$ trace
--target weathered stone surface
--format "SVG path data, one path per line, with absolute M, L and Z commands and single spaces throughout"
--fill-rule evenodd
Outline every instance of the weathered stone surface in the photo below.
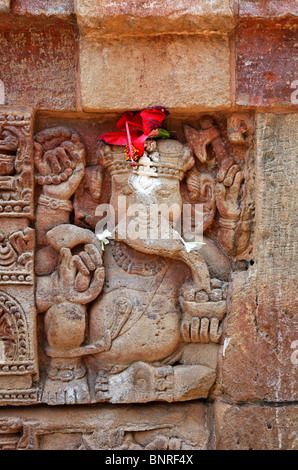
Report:
M 13 419 L 7 418 L 0 418 L 0 450 L 35 450 L 37 447 L 37 442 L 35 438 L 34 427 L 29 423 L 25 423 L 21 420 L 17 418 Z
M 256 399 L 276 402 L 297 400 L 297 362 L 294 357 L 293 343 L 297 338 L 297 302 L 295 286 L 297 259 L 295 248 L 295 228 L 297 224 L 297 208 L 294 196 L 295 190 L 295 172 L 297 149 L 296 131 L 297 127 L 297 114 L 280 115 L 270 114 L 259 114 L 257 118 L 256 143 L 255 151 L 256 157 L 255 203 L 256 207 L 256 224 L 254 234 L 254 265 L 249 268 L 247 272 L 235 273 L 232 280 L 231 304 L 226 333 L 222 383 L 224 392 L 233 400 L 238 402 L 249 399 Z
M 241 24 L 237 30 L 236 45 L 236 103 L 240 105 L 267 106 L 276 106 L 280 105 L 289 106 L 293 104 L 291 98 L 293 92 L 292 84 L 298 77 L 297 60 L 297 25 L 292 19 L 292 22 L 283 19 L 277 23 L 271 21 L 267 23 L 250 21 Z
M 75 40 L 73 28 L 66 26 L 56 27 L 33 28 L 29 30 L 5 29 L 0 32 L 0 58 L 1 64 L 0 79 L 4 82 L 6 101 L 8 105 L 23 105 L 46 109 L 76 109 L 75 62 Z
M 298 15 L 298 9 L 296 0 L 239 0 L 239 12 L 240 16 L 253 17 L 279 17 L 287 15 Z
M 159 0 L 154 2 L 147 0 L 143 1 L 139 0 L 127 1 L 98 0 L 94 3 L 87 0 L 78 0 L 76 3 L 76 12 L 79 26 L 86 32 L 93 34 L 146 34 L 180 32 L 197 32 L 198 30 L 229 31 L 233 26 L 233 14 L 229 0 L 206 0 L 202 2 L 195 0 L 184 2 L 180 0 L 168 1 Z
M 0 80 L 0 105 L 4 105 L 5 103 L 5 89 L 4 84 L 2 80 Z
M 50 409 L 25 408 L 16 410 L 0 410 L 0 418 L 9 418 L 11 423 L 16 417 L 24 424 L 30 423 L 36 448 L 40 450 L 130 450 L 189 450 L 194 449 L 203 450 L 207 448 L 209 440 L 209 432 L 206 419 L 206 410 L 204 405 L 199 403 L 192 403 L 187 406 L 183 405 L 170 405 L 160 404 L 134 407 L 116 406 L 74 408 L 67 410 L 54 408 Z
M 10 2 L 11 4 L 10 0 L 0 0 L 0 11 L 9 11 L 10 9 Z
M 24 14 L 39 15 L 63 17 L 69 15 L 74 12 L 73 0 L 50 0 L 52 1 L 44 0 L 12 0 L 12 12 L 16 14 Z
M 185 36 L 170 37 L 161 36 L 148 39 L 140 38 L 137 43 L 133 39 L 113 40 L 104 42 L 94 41 L 85 38 L 81 39 L 80 51 L 82 104 L 85 111 L 104 110 L 143 109 L 148 106 L 161 105 L 170 108 L 188 110 L 227 107 L 230 102 L 229 48 L 227 39 L 223 37 Z
M 214 407 L 216 445 L 215 446 L 216 450 L 298 450 L 298 437 L 297 433 L 298 419 L 298 409 L 297 405 L 280 406 L 275 407 L 255 405 L 246 405 L 241 407 L 222 403 L 216 403 Z

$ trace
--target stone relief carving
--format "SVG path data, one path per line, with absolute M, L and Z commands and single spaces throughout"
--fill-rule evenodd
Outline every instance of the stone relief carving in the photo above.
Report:
M 3 106 L 0 111 L 0 217 L 4 217 L 8 215 L 16 217 L 33 217 L 33 201 L 32 197 L 33 189 L 33 173 L 32 168 L 33 164 L 32 153 L 32 117 L 30 112 L 26 111 L 7 110 Z
M 11 411 L 6 415 L 7 411 L 3 408 L 0 420 L 0 450 L 92 450 L 192 450 L 206 447 L 208 440 L 208 433 L 205 427 L 204 411 L 199 402 L 194 406 L 190 404 L 192 413 L 189 415 L 185 409 L 181 410 L 172 404 L 170 409 L 164 404 L 159 404 L 162 408 L 150 405 L 150 414 L 141 423 L 136 420 L 137 414 L 133 408 L 120 409 L 116 406 L 112 409 L 96 410 L 94 415 L 84 407 L 76 408 L 76 412 L 66 421 L 62 423 L 55 420 L 47 419 L 48 411 L 44 406 L 36 417 L 36 408 L 27 409 L 17 418 L 19 409 Z M 192 431 L 190 435 L 187 434 L 187 423 L 192 424 Z M 197 417 L 201 417 L 204 424 L 195 422 Z M 35 415 L 34 419 L 28 418 L 28 412 Z
M 94 450 L 107 448 L 114 450 L 187 450 L 193 449 L 196 447 L 190 445 L 180 438 L 175 436 L 175 432 L 170 425 L 168 427 L 155 425 L 148 429 L 144 426 L 133 426 L 129 426 L 125 429 L 119 429 L 115 432 L 95 433 L 87 435 L 83 435 L 80 447 L 80 450 Z
M 38 207 L 36 224 L 40 240 L 40 254 L 45 275 L 39 277 L 37 285 L 37 304 L 40 312 L 45 312 L 45 326 L 48 342 L 46 351 L 50 359 L 42 400 L 51 404 L 100 402 L 127 403 L 159 400 L 174 401 L 206 397 L 215 380 L 215 369 L 198 363 L 182 364 L 184 343 L 218 344 L 221 336 L 222 321 L 226 313 L 226 300 L 227 278 L 222 278 L 222 268 L 210 278 L 208 262 L 199 251 L 188 251 L 180 239 L 133 239 L 128 234 L 124 240 L 117 239 L 121 218 L 125 215 L 130 223 L 134 221 L 128 210 L 125 214 L 117 214 L 116 240 L 112 241 L 103 253 L 99 242 L 92 231 L 70 224 L 71 198 L 75 193 L 75 206 L 78 210 L 80 222 L 84 227 L 84 188 L 91 175 L 87 170 L 84 180 L 85 152 L 79 137 L 68 129 L 49 129 L 36 136 L 36 142 L 42 144 L 46 135 L 47 147 L 42 150 L 37 143 L 37 169 L 43 174 L 36 179 L 43 185 Z M 99 162 L 111 178 L 111 205 L 117 209 L 117 196 L 126 195 L 127 208 L 140 201 L 148 210 L 152 202 L 182 204 L 181 183 L 186 175 L 186 186 L 192 203 L 204 200 L 206 211 L 204 221 L 205 229 L 210 226 L 219 211 L 219 242 L 228 254 L 234 249 L 234 232 L 240 217 L 239 199 L 243 176 L 241 169 L 226 151 L 218 130 L 210 118 L 205 118 L 199 131 L 186 126 L 185 131 L 189 146 L 173 140 L 152 141 L 136 167 L 131 168 L 121 147 L 102 145 L 99 150 Z M 216 180 L 210 175 L 200 173 L 196 168 L 192 150 L 200 163 L 207 160 L 207 145 L 212 143 L 220 164 Z M 91 185 L 96 188 L 95 200 L 99 202 L 103 175 L 96 167 Z M 229 264 L 228 259 L 214 242 L 208 241 L 205 251 L 207 260 L 211 252 L 220 253 L 223 264 Z M 158 220 L 150 219 L 147 230 L 158 227 Z M 61 181 L 59 176 L 64 175 L 67 168 L 72 168 L 72 173 Z M 51 210 L 55 219 L 50 223 Z M 174 230 L 175 219 L 170 230 Z
M 5 361 L 0 373 L 4 373 L 8 371 L 13 367 L 16 369 L 16 363 L 19 371 L 24 371 L 25 367 L 23 361 L 30 360 L 30 349 L 28 343 L 28 327 L 26 317 L 24 311 L 15 299 L 1 291 L 0 292 L 0 337 L 2 344 L 2 356 L 3 358 L 11 361 L 12 364 L 10 368 Z
M 5 284 L 33 285 L 34 269 L 34 259 L 35 237 L 34 230 L 27 226 L 24 230 L 17 231 L 5 236 L 4 232 L 0 231 L 0 285 Z
M 22 422 L 22 420 L 5 418 L 6 419 L 0 419 L 0 450 L 37 450 L 37 442 L 34 430 L 34 423 Z
M 51 405 L 107 402 L 116 403 L 131 403 L 157 401 L 181 401 L 207 397 L 216 379 L 216 354 L 222 335 L 223 323 L 227 310 L 228 281 L 232 258 L 246 250 L 249 242 L 252 215 L 244 209 L 245 187 L 243 167 L 230 153 L 213 118 L 202 118 L 197 127 L 184 126 L 185 143 L 173 139 L 147 140 L 143 155 L 133 167 L 127 159 L 123 147 L 101 143 L 98 147 L 98 165 L 87 166 L 87 152 L 81 135 L 67 127 L 55 127 L 38 132 L 34 138 L 35 157 L 36 208 L 33 214 L 32 189 L 33 171 L 31 158 L 23 156 L 34 146 L 29 137 L 30 125 L 11 113 L 1 130 L 3 154 L 0 158 L 0 186 L 6 195 L 4 199 L 13 209 L 2 209 L 9 217 L 0 232 L 0 285 L 28 290 L 24 306 L 16 289 L 15 299 L 11 290 L 0 292 L 0 374 L 30 372 L 34 383 L 8 392 L 1 402 L 10 403 L 14 396 Z M 116 227 L 111 240 L 104 247 L 94 232 L 95 226 L 103 218 L 94 211 L 102 199 L 106 199 L 104 180 L 109 179 L 109 202 L 115 211 Z M 189 204 L 188 225 L 183 221 L 182 236 L 175 236 L 180 217 L 173 211 L 167 237 L 163 232 L 163 215 L 159 214 L 146 218 L 153 203 L 179 206 Z M 244 116 L 236 116 L 228 122 L 227 133 L 233 145 L 247 146 L 247 136 L 251 136 L 252 128 Z M 35 308 L 43 322 L 46 344 L 39 338 L 45 356 L 38 383 L 36 345 L 32 347 L 32 334 L 36 336 L 36 325 L 32 319 Z M 197 203 L 203 206 L 204 245 L 199 249 L 190 249 L 184 240 L 191 230 L 198 231 L 196 217 Z M 156 234 L 154 238 L 135 238 L 129 230 L 123 237 L 123 219 L 128 225 L 141 224 L 144 230 Z M 132 213 L 131 208 L 141 203 L 145 214 Z M 208 348 L 210 360 L 200 360 L 202 348 Z M 119 209 L 119 197 L 125 196 L 125 208 Z M 26 194 L 27 205 L 23 204 L 20 194 Z M 172 449 L 168 438 L 165 446 Z M 14 191 L 21 186 L 24 192 Z M 23 220 L 15 223 L 22 214 Z
M 34 211 L 34 201 L 33 126 L 33 113 L 29 110 L 0 107 L 0 404 L 18 404 L 36 402 L 38 391 L 36 386 L 38 375 L 36 330 L 35 286 L 34 264 L 35 248 L 35 232 L 33 223 Z

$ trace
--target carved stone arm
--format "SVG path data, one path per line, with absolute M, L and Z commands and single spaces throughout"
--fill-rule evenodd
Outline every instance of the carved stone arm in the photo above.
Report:
M 84 292 L 80 291 L 79 285 L 80 279 L 80 272 L 77 271 L 75 267 L 70 267 L 66 266 L 69 262 L 71 255 L 70 250 L 66 249 L 62 249 L 62 259 L 59 270 L 56 270 L 51 276 L 41 276 L 37 278 L 36 293 L 36 299 L 37 311 L 41 313 L 46 311 L 53 306 L 67 301 L 76 304 L 84 305 L 93 301 L 101 291 L 104 280 L 104 267 L 97 267 L 91 276 L 90 274 L 89 286 Z
M 85 149 L 77 133 L 67 128 L 53 128 L 38 133 L 35 137 L 35 152 L 36 180 L 38 184 L 42 186 L 42 193 L 39 199 L 36 216 L 36 227 L 38 236 L 37 243 L 40 247 L 47 245 L 46 238 L 46 234 L 49 230 L 57 225 L 69 222 L 70 214 L 73 208 L 72 204 L 70 200 L 79 186 L 84 176 L 85 170 Z

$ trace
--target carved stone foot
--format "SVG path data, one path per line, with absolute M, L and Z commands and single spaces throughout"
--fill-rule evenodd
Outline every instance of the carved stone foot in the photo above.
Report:
M 41 401 L 50 405 L 57 405 L 90 403 L 91 399 L 90 398 L 89 390 L 86 373 L 86 367 L 77 361 L 62 365 L 56 362 L 51 364 L 48 370 L 48 374 L 42 394 Z
M 136 362 L 122 372 L 108 375 L 101 371 L 97 379 L 95 388 L 97 401 L 109 401 L 112 403 L 129 403 L 140 402 L 144 403 L 152 401 L 165 401 L 169 402 L 176 401 L 190 400 L 198 398 L 206 398 L 215 380 L 215 372 L 211 369 L 205 366 L 199 365 L 184 365 L 155 367 L 153 365 L 142 362 Z
M 95 386 L 94 391 L 95 389 L 95 394 L 96 402 L 104 401 L 108 401 L 110 397 L 109 392 L 109 373 L 103 370 L 100 370 L 98 374 L 96 379 Z
M 79 404 L 86 404 L 91 402 L 90 398 L 88 385 L 86 379 L 73 380 L 72 382 L 64 383 L 47 379 L 45 385 L 42 395 L 41 402 L 51 405 Z

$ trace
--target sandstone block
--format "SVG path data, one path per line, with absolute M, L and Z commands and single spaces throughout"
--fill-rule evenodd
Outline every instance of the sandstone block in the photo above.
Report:
M 9 11 L 10 9 L 10 2 L 11 4 L 10 0 L 0 0 L 0 11 Z
M 75 40 L 72 28 L 64 25 L 65 27 L 34 28 L 30 30 L 17 30 L 13 29 L 0 31 L 0 57 L 1 65 L 0 78 L 3 82 L 5 87 L 5 97 L 8 105 L 24 105 L 44 109 L 74 109 L 76 105 L 75 76 Z
M 98 0 L 94 3 L 87 0 L 78 0 L 76 3 L 76 11 L 79 27 L 88 32 L 94 34 L 146 34 L 172 32 L 195 32 L 202 30 L 228 31 L 232 29 L 233 25 L 233 14 L 229 0 L 217 0 L 213 1 L 209 0 L 202 2 L 195 0 L 191 0 L 187 2 L 182 2 L 179 0 L 165 1 L 159 0 L 154 2 L 147 0 L 143 1 L 139 0 L 134 0 L 129 2 L 125 1 Z
M 139 38 L 137 44 L 134 39 L 116 40 L 100 42 L 82 38 L 80 49 L 82 105 L 85 111 L 103 110 L 116 111 L 127 109 L 140 109 L 155 105 L 160 105 L 178 110 L 185 110 L 218 108 L 228 106 L 230 102 L 229 48 L 227 39 L 223 37 L 207 37 L 199 36 L 185 37 L 181 36 L 173 37 L 160 36 L 147 39 Z
M 240 16 L 253 17 L 280 17 L 288 14 L 293 15 L 297 15 L 298 13 L 297 2 L 294 0 L 239 0 L 239 12 Z
M 279 105 L 290 106 L 294 104 L 292 99 L 293 91 L 293 83 L 297 78 L 298 74 L 297 67 L 297 36 L 295 22 L 283 19 L 275 23 L 271 21 L 265 24 L 261 22 L 257 22 L 253 21 L 241 24 L 237 31 L 236 46 L 236 103 L 240 105 L 267 106 L 277 106 Z
M 17 418 L 26 425 L 29 421 L 32 427 L 37 449 L 42 450 L 140 450 L 144 449 L 157 450 L 182 450 L 195 449 L 202 450 L 207 448 L 209 439 L 209 432 L 207 424 L 205 406 L 200 403 L 194 403 L 187 405 L 169 405 L 161 404 L 133 407 L 120 406 L 94 407 L 74 407 L 70 411 L 62 408 L 38 409 L 34 407 L 12 410 L 8 413 L 4 410 L 0 410 L 0 424 L 2 418 L 9 418 L 11 423 Z
M 256 213 L 254 240 L 254 264 L 248 271 L 234 274 L 231 298 L 231 307 L 228 317 L 223 364 L 223 390 L 232 400 L 241 401 L 249 399 L 257 399 L 276 402 L 297 400 L 297 353 L 295 354 L 297 335 L 297 302 L 295 286 L 297 259 L 295 251 L 295 227 L 297 223 L 297 209 L 294 195 L 295 189 L 295 162 L 297 151 L 297 143 L 295 135 L 297 124 L 297 114 L 282 115 L 268 114 L 261 114 L 257 116 L 256 131 L 256 184 L 255 189 L 256 199 L 255 203 Z
M 214 407 L 216 428 L 216 450 L 297 450 L 298 445 L 297 432 L 296 434 L 298 413 L 297 406 L 264 407 L 257 405 L 250 405 L 239 407 L 221 403 L 216 403 Z
M 50 2 L 46 0 L 13 0 L 12 5 L 12 12 L 18 14 L 24 14 L 28 13 L 32 15 L 44 15 L 49 16 L 53 15 L 57 16 L 62 17 L 69 15 L 74 12 L 73 4 L 73 0 L 51 0 Z

